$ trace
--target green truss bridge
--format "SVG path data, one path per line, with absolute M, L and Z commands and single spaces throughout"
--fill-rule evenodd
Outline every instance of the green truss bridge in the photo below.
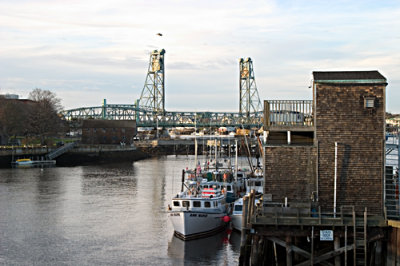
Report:
M 167 112 L 169 111 L 162 112 L 150 110 L 143 108 L 138 108 L 134 105 L 106 104 L 102 106 L 78 108 L 64 111 L 61 113 L 66 121 L 71 122 L 87 119 L 129 120 L 135 120 L 138 127 L 223 127 L 261 127 L 263 122 L 263 113 L 261 112 L 253 113 L 252 116 L 246 116 L 240 113 L 230 112 Z
M 165 110 L 165 85 L 164 78 L 165 76 L 164 65 L 165 49 L 151 51 L 147 75 L 140 99 L 134 104 L 107 104 L 105 100 L 102 106 L 92 107 L 85 107 L 62 111 L 61 116 L 71 124 L 87 119 L 131 120 L 136 121 L 138 127 L 185 127 L 189 126 L 208 127 L 219 127 L 223 126 L 249 128 L 250 127 L 260 127 L 263 123 L 263 110 L 256 85 L 255 80 L 252 60 L 249 58 L 239 60 L 239 81 L 240 95 L 239 112 L 170 112 Z

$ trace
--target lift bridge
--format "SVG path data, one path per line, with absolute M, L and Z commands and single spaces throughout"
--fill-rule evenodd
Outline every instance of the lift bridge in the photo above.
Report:
M 64 119 L 72 124 L 87 119 L 126 120 L 135 120 L 138 127 L 219 127 L 223 126 L 228 127 L 240 127 L 244 128 L 257 127 L 261 127 L 263 123 L 263 111 L 256 84 L 255 79 L 253 66 L 251 58 L 243 59 L 239 60 L 239 81 L 240 95 L 239 112 L 173 112 L 165 110 L 165 66 L 164 62 L 165 50 L 154 50 L 150 55 L 148 70 L 145 82 L 140 99 L 133 104 L 107 104 L 106 99 L 101 106 L 89 107 L 85 107 L 67 110 L 60 112 Z

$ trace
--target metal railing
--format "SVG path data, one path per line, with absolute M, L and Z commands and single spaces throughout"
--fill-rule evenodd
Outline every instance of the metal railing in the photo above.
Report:
M 289 127 L 292 126 L 309 127 L 313 126 L 313 100 L 264 100 L 264 124 L 266 127 L 277 126 Z
M 386 147 L 385 160 L 386 164 L 385 175 L 385 205 L 388 219 L 400 220 L 400 210 L 399 187 L 400 183 L 399 170 L 400 161 L 399 148 L 400 147 L 399 138 L 400 135 L 398 134 L 386 134 Z

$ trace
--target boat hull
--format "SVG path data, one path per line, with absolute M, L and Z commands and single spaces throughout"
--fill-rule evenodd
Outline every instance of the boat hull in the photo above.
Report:
M 223 213 L 208 213 L 204 212 L 182 211 L 175 211 L 169 213 L 169 217 L 172 223 L 174 228 L 174 232 L 176 236 L 184 240 L 194 239 L 211 235 L 224 229 L 226 224 L 223 220 L 223 217 L 227 214 Z
M 230 216 L 231 220 L 232 228 L 236 230 L 241 231 L 242 227 L 242 214 L 233 214 Z

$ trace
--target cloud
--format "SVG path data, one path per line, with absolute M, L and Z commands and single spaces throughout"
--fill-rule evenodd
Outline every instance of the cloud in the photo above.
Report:
M 400 107 L 394 99 L 400 98 L 399 81 L 400 37 L 393 29 L 400 28 L 400 3 L 396 1 L 379 1 L 367 0 L 322 2 L 311 0 L 254 1 L 250 4 L 242 1 L 220 1 L 170 0 L 166 1 L 90 0 L 86 1 L 70 0 L 42 0 L 38 1 L 0 1 L 0 67 L 0 85 L 2 90 L 23 91 L 38 87 L 55 88 L 63 96 L 66 108 L 73 108 L 101 101 L 102 97 L 115 101 L 136 99 L 141 93 L 149 61 L 149 54 L 152 50 L 166 48 L 166 106 L 171 109 L 186 108 L 224 108 L 236 110 L 238 106 L 238 58 L 251 57 L 254 62 L 256 81 L 261 99 L 311 99 L 308 87 L 312 70 L 350 70 L 377 69 L 386 75 L 389 81 L 388 98 L 388 109 L 400 113 Z M 68 91 L 76 93 L 85 93 L 85 97 L 75 97 Z M 229 100 L 219 102 L 221 96 Z M 155 35 L 159 32 L 163 33 L 162 37 Z M 193 97 L 197 98 L 196 103 L 192 103 Z

